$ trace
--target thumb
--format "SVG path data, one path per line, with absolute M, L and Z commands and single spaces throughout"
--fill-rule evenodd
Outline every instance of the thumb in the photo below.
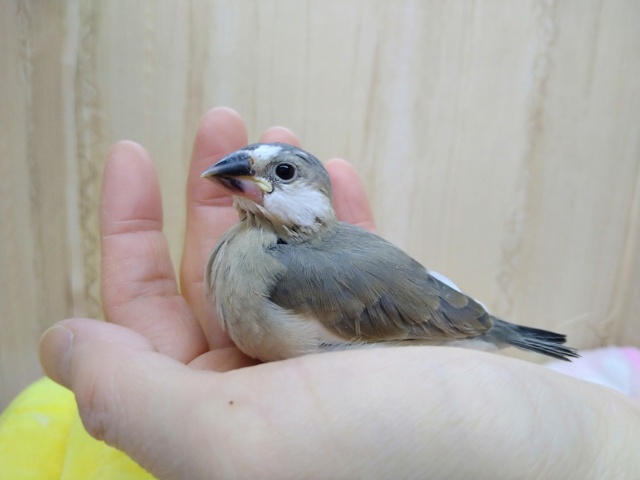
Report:
M 73 391 L 77 402 L 80 416 L 87 431 L 96 438 L 125 452 L 150 472 L 161 478 L 193 478 L 195 465 L 191 462 L 193 453 L 199 451 L 188 429 L 196 426 L 192 408 L 184 408 L 194 404 L 204 382 L 211 388 L 218 380 L 218 373 L 194 370 L 169 357 L 156 352 L 150 342 L 136 332 L 117 325 L 86 319 L 72 319 L 58 323 L 45 332 L 40 343 L 40 357 L 44 370 L 50 378 Z M 215 400 L 210 405 L 215 411 Z

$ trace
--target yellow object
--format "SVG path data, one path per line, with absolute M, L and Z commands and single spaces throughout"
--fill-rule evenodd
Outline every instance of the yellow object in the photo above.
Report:
M 44 377 L 24 390 L 8 407 L 0 416 L 0 478 L 15 480 L 58 480 L 83 480 L 102 479 L 145 480 L 154 478 L 125 454 L 91 437 L 84 429 L 78 413 L 73 393 Z

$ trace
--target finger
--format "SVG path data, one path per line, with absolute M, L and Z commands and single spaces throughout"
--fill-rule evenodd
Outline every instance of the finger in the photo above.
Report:
M 360 178 L 356 171 L 351 164 L 342 159 L 337 158 L 328 161 L 325 166 L 329 172 L 331 179 L 333 191 L 333 202 L 338 218 L 342 221 L 350 223 L 371 231 L 376 231 L 375 223 L 367 196 Z
M 211 348 L 224 348 L 233 344 L 218 324 L 210 300 L 204 299 L 204 270 L 208 256 L 218 240 L 238 219 L 230 197 L 218 186 L 201 178 L 201 173 L 219 159 L 247 144 L 247 134 L 245 125 L 241 118 L 235 111 L 224 107 L 211 110 L 203 117 L 196 137 L 187 186 L 187 224 L 181 273 L 181 291 L 195 312 L 205 332 Z M 261 142 L 280 142 L 298 144 L 298 140 L 291 131 L 283 127 L 273 127 L 265 132 L 261 138 Z
M 300 142 L 296 135 L 290 130 L 285 127 L 279 126 L 268 128 L 261 136 L 259 142 L 262 143 L 271 143 L 276 142 L 285 143 L 299 147 L 301 146 Z
M 224 372 L 259 364 L 262 362 L 247 356 L 234 346 L 216 349 L 206 352 L 189 363 L 189 367 L 200 370 L 205 370 L 219 372 Z
M 229 108 L 219 107 L 209 111 L 202 118 L 196 135 L 187 182 L 187 213 L 185 239 L 180 276 L 181 292 L 195 313 L 204 331 L 211 348 L 221 348 L 233 344 L 218 326 L 212 306 L 204 299 L 204 270 L 208 256 L 218 240 L 238 219 L 230 197 L 217 185 L 200 177 L 203 171 L 224 156 L 247 144 L 246 126 L 238 114 Z
M 108 321 L 131 328 L 150 340 L 157 350 L 185 362 L 194 358 L 206 350 L 206 343 L 200 327 L 185 301 L 179 294 L 166 240 L 162 232 L 162 213 L 160 191 L 153 162 L 143 148 L 132 142 L 120 142 L 113 147 L 106 163 L 103 180 L 100 217 L 102 260 L 101 285 L 104 311 Z

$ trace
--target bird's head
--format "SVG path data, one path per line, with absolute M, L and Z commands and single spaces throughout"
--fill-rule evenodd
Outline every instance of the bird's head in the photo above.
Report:
M 277 143 L 262 143 L 249 145 L 223 158 L 202 173 L 202 177 L 207 178 L 223 186 L 234 198 L 236 207 L 243 214 L 266 221 L 278 230 L 282 228 L 293 233 L 313 233 L 323 225 L 335 220 L 335 214 L 331 202 L 331 183 L 328 173 L 320 161 L 312 155 L 292 145 Z

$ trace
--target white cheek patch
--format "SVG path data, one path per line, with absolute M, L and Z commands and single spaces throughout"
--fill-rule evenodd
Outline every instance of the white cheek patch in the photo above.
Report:
M 295 183 L 297 184 L 285 185 L 276 189 L 270 194 L 265 195 L 263 202 L 264 208 L 272 215 L 282 220 L 284 224 L 296 225 L 307 227 L 314 225 L 318 218 L 322 220 L 330 216 L 332 208 L 329 199 L 322 193 L 305 184 Z
M 275 157 L 282 151 L 282 147 L 275 145 L 265 145 L 260 146 L 254 150 L 250 152 L 254 159 L 260 161 L 267 161 Z

